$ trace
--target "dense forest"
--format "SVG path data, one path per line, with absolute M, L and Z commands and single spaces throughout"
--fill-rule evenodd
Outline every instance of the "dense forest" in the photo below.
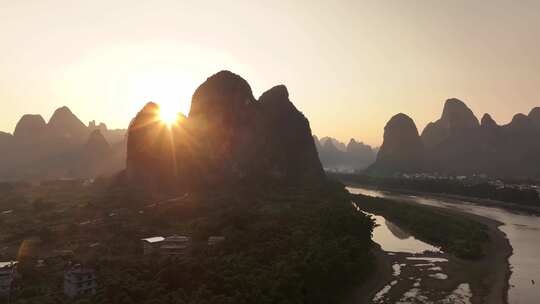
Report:
M 354 200 L 361 209 L 376 214 L 380 214 L 404 228 L 414 233 L 414 235 L 433 245 L 440 247 L 443 251 L 454 254 L 455 256 L 466 259 L 475 259 L 483 257 L 487 254 L 484 249 L 486 243 L 490 241 L 487 232 L 487 226 L 462 216 L 453 216 L 446 211 L 438 210 L 436 208 L 372 197 L 360 195 L 352 195 Z
M 61 295 L 64 262 L 48 257 L 43 268 L 33 267 L 37 259 L 46 254 L 48 248 L 65 248 L 78 243 L 73 262 L 81 262 L 97 271 L 98 293 L 91 298 L 75 300 L 76 303 L 330 303 L 348 295 L 352 288 L 361 284 L 375 269 L 370 251 L 373 222 L 368 216 L 354 210 L 347 192 L 338 184 L 331 184 L 318 189 L 290 189 L 286 187 L 266 185 L 265 189 L 236 189 L 227 192 L 211 191 L 199 195 L 194 193 L 174 203 L 148 206 L 148 199 L 129 189 L 103 190 L 81 188 L 50 192 L 40 188 L 41 199 L 20 203 L 12 219 L 0 224 L 6 233 L 12 232 L 39 240 L 34 246 L 38 254 L 20 261 L 21 276 L 12 303 L 74 303 Z M 193 247 L 189 256 L 174 259 L 156 255 L 142 255 L 140 238 L 155 235 L 171 235 L 175 233 L 192 236 Z M 69 223 L 74 216 L 79 222 L 91 214 L 105 214 L 109 215 L 101 224 L 75 225 Z M 227 241 L 211 248 L 205 244 L 210 235 L 224 235 Z M 17 227 L 29 217 L 14 217 L 32 213 L 39 215 L 22 231 Z M 44 228 L 48 228 L 47 242 L 38 232 Z M 98 243 L 99 247 L 89 248 L 86 244 Z M 54 228 L 60 225 L 67 227 L 61 231 Z M 80 202 L 74 205 L 73 200 Z

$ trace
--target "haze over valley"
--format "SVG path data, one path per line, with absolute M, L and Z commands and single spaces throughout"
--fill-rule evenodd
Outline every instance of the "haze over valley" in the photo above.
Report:
M 43 0 L 3 2 L 0 6 L 0 68 L 0 303 L 15 304 L 422 304 L 536 304 L 540 296 L 540 95 L 537 88 L 540 81 L 540 1 L 431 1 L 341 0 L 328 2 L 297 0 L 274 2 L 252 0 L 212 1 Z

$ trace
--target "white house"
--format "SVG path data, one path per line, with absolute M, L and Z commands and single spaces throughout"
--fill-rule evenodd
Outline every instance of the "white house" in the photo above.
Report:
M 155 252 L 162 255 L 173 256 L 181 256 L 186 255 L 191 248 L 192 241 L 190 237 L 186 236 L 182 236 L 172 235 L 174 236 L 164 237 L 158 236 L 147 238 L 142 239 L 143 245 L 143 252 L 145 255 L 150 254 Z
M 10 295 L 13 281 L 16 273 L 16 266 L 17 262 L 15 261 L 11 261 L 7 262 L 0 262 L 0 297 L 7 297 Z
M 157 236 L 153 237 L 145 238 L 141 239 L 141 240 L 143 244 L 143 254 L 146 255 L 150 254 L 156 251 L 161 243 L 165 238 L 160 236 Z

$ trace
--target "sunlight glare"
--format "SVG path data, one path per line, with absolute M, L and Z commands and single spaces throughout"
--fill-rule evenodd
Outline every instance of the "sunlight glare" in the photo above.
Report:
M 132 76 L 131 86 L 133 93 L 131 99 L 140 101 L 141 104 L 136 104 L 134 111 L 138 111 L 145 103 L 151 100 L 158 104 L 160 108 L 158 115 L 159 120 L 168 125 L 176 123 L 178 119 L 179 114 L 187 115 L 189 113 L 191 96 L 196 87 L 195 81 L 186 75 L 182 75 L 170 73 L 165 70 L 158 69 L 151 71 L 146 71 Z
M 164 105 L 160 105 L 160 108 L 159 117 L 161 121 L 169 125 L 175 124 L 178 118 L 178 114 L 173 107 L 171 107 L 166 104 Z

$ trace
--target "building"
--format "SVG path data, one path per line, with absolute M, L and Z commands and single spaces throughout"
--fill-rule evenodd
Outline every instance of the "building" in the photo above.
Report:
M 8 262 L 0 262 L 0 298 L 9 297 L 12 289 L 12 285 L 14 278 L 16 274 L 16 267 L 17 261 L 10 261 Z
M 161 254 L 168 256 L 183 256 L 187 254 L 191 248 L 191 237 L 183 236 L 179 236 L 173 235 L 175 236 L 166 237 L 161 243 L 159 250 Z
M 79 263 L 71 268 L 64 272 L 64 294 L 71 298 L 93 295 L 96 293 L 97 285 L 96 277 L 95 273 L 93 269 L 82 267 Z
M 143 253 L 146 255 L 156 253 L 167 256 L 183 256 L 187 254 L 191 248 L 192 241 L 190 237 L 186 236 L 182 236 L 172 235 L 174 236 L 164 237 L 158 236 L 147 238 L 142 239 L 143 245 Z
M 146 255 L 156 252 L 159 247 L 161 243 L 165 238 L 160 236 L 156 236 L 156 237 L 145 238 L 141 240 L 143 244 L 143 254 Z
M 217 244 L 222 242 L 225 241 L 226 238 L 223 236 L 210 236 L 208 239 L 208 246 L 212 246 L 217 245 Z

